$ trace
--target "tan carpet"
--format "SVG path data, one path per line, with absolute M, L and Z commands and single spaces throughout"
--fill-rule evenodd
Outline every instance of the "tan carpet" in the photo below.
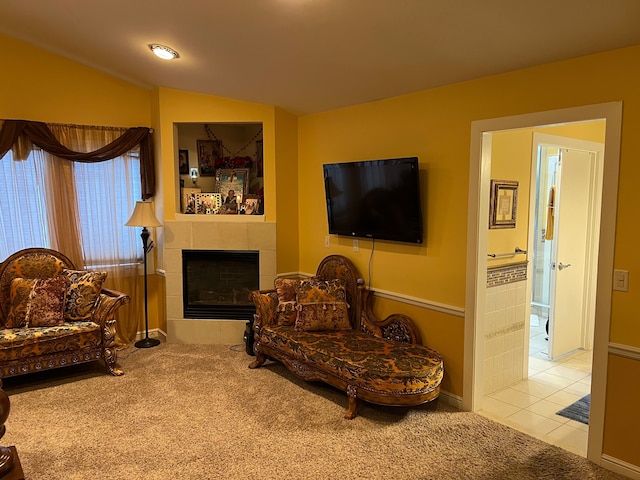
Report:
M 272 362 L 257 370 L 247 369 L 251 359 L 240 345 L 231 348 L 223 346 L 163 345 L 150 349 L 122 351 L 119 362 L 127 374 L 118 378 L 106 375 L 98 363 L 5 380 L 5 390 L 10 394 L 11 411 L 2 445 L 16 445 L 28 480 L 117 479 L 568 479 L 622 479 L 576 455 L 547 444 L 478 415 L 454 410 L 442 402 L 436 407 L 398 408 L 378 407 L 363 403 L 358 417 L 351 422 L 342 418 L 347 402 L 346 395 L 324 385 L 296 380 L 280 365 Z

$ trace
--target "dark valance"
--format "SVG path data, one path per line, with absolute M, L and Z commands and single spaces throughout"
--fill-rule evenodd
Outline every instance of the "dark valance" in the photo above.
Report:
M 45 123 L 21 120 L 5 120 L 0 131 L 0 160 L 6 154 L 17 141 L 22 134 L 35 145 L 51 154 L 67 160 L 89 163 L 106 161 L 122 155 L 138 145 L 140 146 L 140 165 L 142 198 L 145 200 L 155 195 L 155 174 L 152 136 L 149 127 L 135 127 L 127 129 L 118 139 L 92 152 L 78 152 L 70 150 L 59 142 Z

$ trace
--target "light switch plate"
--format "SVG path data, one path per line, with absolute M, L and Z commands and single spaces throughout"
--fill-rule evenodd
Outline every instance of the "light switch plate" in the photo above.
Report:
M 613 287 L 613 291 L 620 291 L 627 292 L 629 287 L 629 272 L 626 270 L 614 270 Z
M 359 241 L 356 239 L 354 239 L 353 242 L 353 252 L 359 252 Z
M 330 248 L 330 237 L 331 236 L 327 235 L 325 237 L 325 246 L 326 248 Z

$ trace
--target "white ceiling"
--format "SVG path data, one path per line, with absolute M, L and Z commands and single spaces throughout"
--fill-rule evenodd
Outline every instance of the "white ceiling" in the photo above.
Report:
M 0 2 L 0 32 L 147 87 L 161 86 L 269 104 L 300 114 L 328 110 L 606 50 L 640 44 L 640 0 L 182 0 L 106 0 L 6 0 Z M 147 48 L 147 43 L 163 43 L 179 51 L 181 58 L 170 62 L 158 60 Z

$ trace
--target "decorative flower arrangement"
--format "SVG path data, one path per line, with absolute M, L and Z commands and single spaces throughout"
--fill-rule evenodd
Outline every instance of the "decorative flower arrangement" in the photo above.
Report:
M 232 158 L 228 157 L 217 158 L 215 161 L 215 169 L 219 169 L 221 168 L 225 169 L 244 168 L 251 168 L 253 163 L 253 159 L 249 156 L 242 157 L 238 156 Z

